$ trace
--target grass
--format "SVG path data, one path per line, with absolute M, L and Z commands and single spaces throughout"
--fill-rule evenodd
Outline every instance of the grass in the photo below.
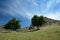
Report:
M 40 31 L 28 32 L 25 33 L 21 32 L 17 32 L 5 33 L 0 33 L 0 40 L 60 40 L 60 27 L 58 26 L 51 26 L 47 27 L 44 27 L 39 30 Z

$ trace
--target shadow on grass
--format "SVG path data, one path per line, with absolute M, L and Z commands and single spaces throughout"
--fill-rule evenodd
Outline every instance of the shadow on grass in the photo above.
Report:
M 34 32 L 34 31 L 39 31 L 37 29 L 31 30 L 27 32 Z M 40 30 L 40 29 L 39 29 Z

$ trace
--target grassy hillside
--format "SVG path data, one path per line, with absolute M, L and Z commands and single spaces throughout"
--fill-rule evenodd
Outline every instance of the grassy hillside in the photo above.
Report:
M 58 26 L 56 26 L 52 25 L 54 26 L 49 26 L 41 28 L 39 31 L 29 32 L 24 33 L 22 32 L 17 32 L 5 33 L 0 33 L 0 40 L 60 40 L 60 27 Z

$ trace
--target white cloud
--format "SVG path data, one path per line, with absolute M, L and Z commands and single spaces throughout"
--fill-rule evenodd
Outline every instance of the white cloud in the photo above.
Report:
M 55 12 L 57 13 L 49 13 L 43 16 L 49 17 L 47 18 L 51 18 L 56 20 L 60 20 L 60 12 Z
M 26 13 L 26 16 L 30 21 L 31 19 L 32 18 L 34 14 L 32 13 Z
M 38 6 L 38 3 L 37 5 L 36 0 L 26 0 L 36 6 Z
M 40 16 L 42 14 L 38 13 L 30 13 L 26 12 L 26 16 L 30 21 L 31 19 L 34 15 L 36 15 Z
M 3 9 L 1 9 L 5 12 L 10 14 L 11 15 L 16 16 L 17 14 L 22 16 L 30 20 L 32 20 L 30 19 L 34 16 L 32 15 L 38 15 L 38 16 L 42 15 L 53 19 L 59 19 L 60 13 L 60 12 L 57 11 L 56 13 L 50 12 L 47 11 L 51 9 L 50 8 L 54 6 L 56 4 L 54 3 L 59 3 L 60 1 L 60 0 L 51 0 L 48 2 L 47 3 L 46 8 L 44 10 L 43 8 L 39 10 L 42 10 L 43 13 L 37 12 L 39 13 L 34 13 L 30 12 L 27 10 L 26 9 L 22 4 L 21 2 L 20 4 L 20 0 L 18 0 L 16 1 L 10 5 L 7 4 L 7 5 L 10 9 L 9 10 Z M 39 5 L 34 1 L 36 0 L 27 0 L 31 2 L 36 6 Z M 43 7 L 44 7 L 44 6 L 43 5 Z M 15 12 L 15 13 L 14 14 L 14 12 Z M 44 14 L 45 13 L 47 14 Z
M 60 3 L 60 0 L 56 0 L 56 3 Z
M 55 0 L 50 0 L 49 2 L 48 0 L 46 7 L 46 11 L 47 11 L 55 5 Z

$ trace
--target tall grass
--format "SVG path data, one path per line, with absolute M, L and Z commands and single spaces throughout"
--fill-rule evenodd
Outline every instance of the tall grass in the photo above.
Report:
M 40 31 L 28 32 L 25 33 L 21 32 L 17 32 L 5 33 L 0 33 L 0 40 L 60 40 L 60 27 L 58 26 L 48 26 L 50 27 L 46 26 L 48 27 L 44 27 L 39 30 Z

